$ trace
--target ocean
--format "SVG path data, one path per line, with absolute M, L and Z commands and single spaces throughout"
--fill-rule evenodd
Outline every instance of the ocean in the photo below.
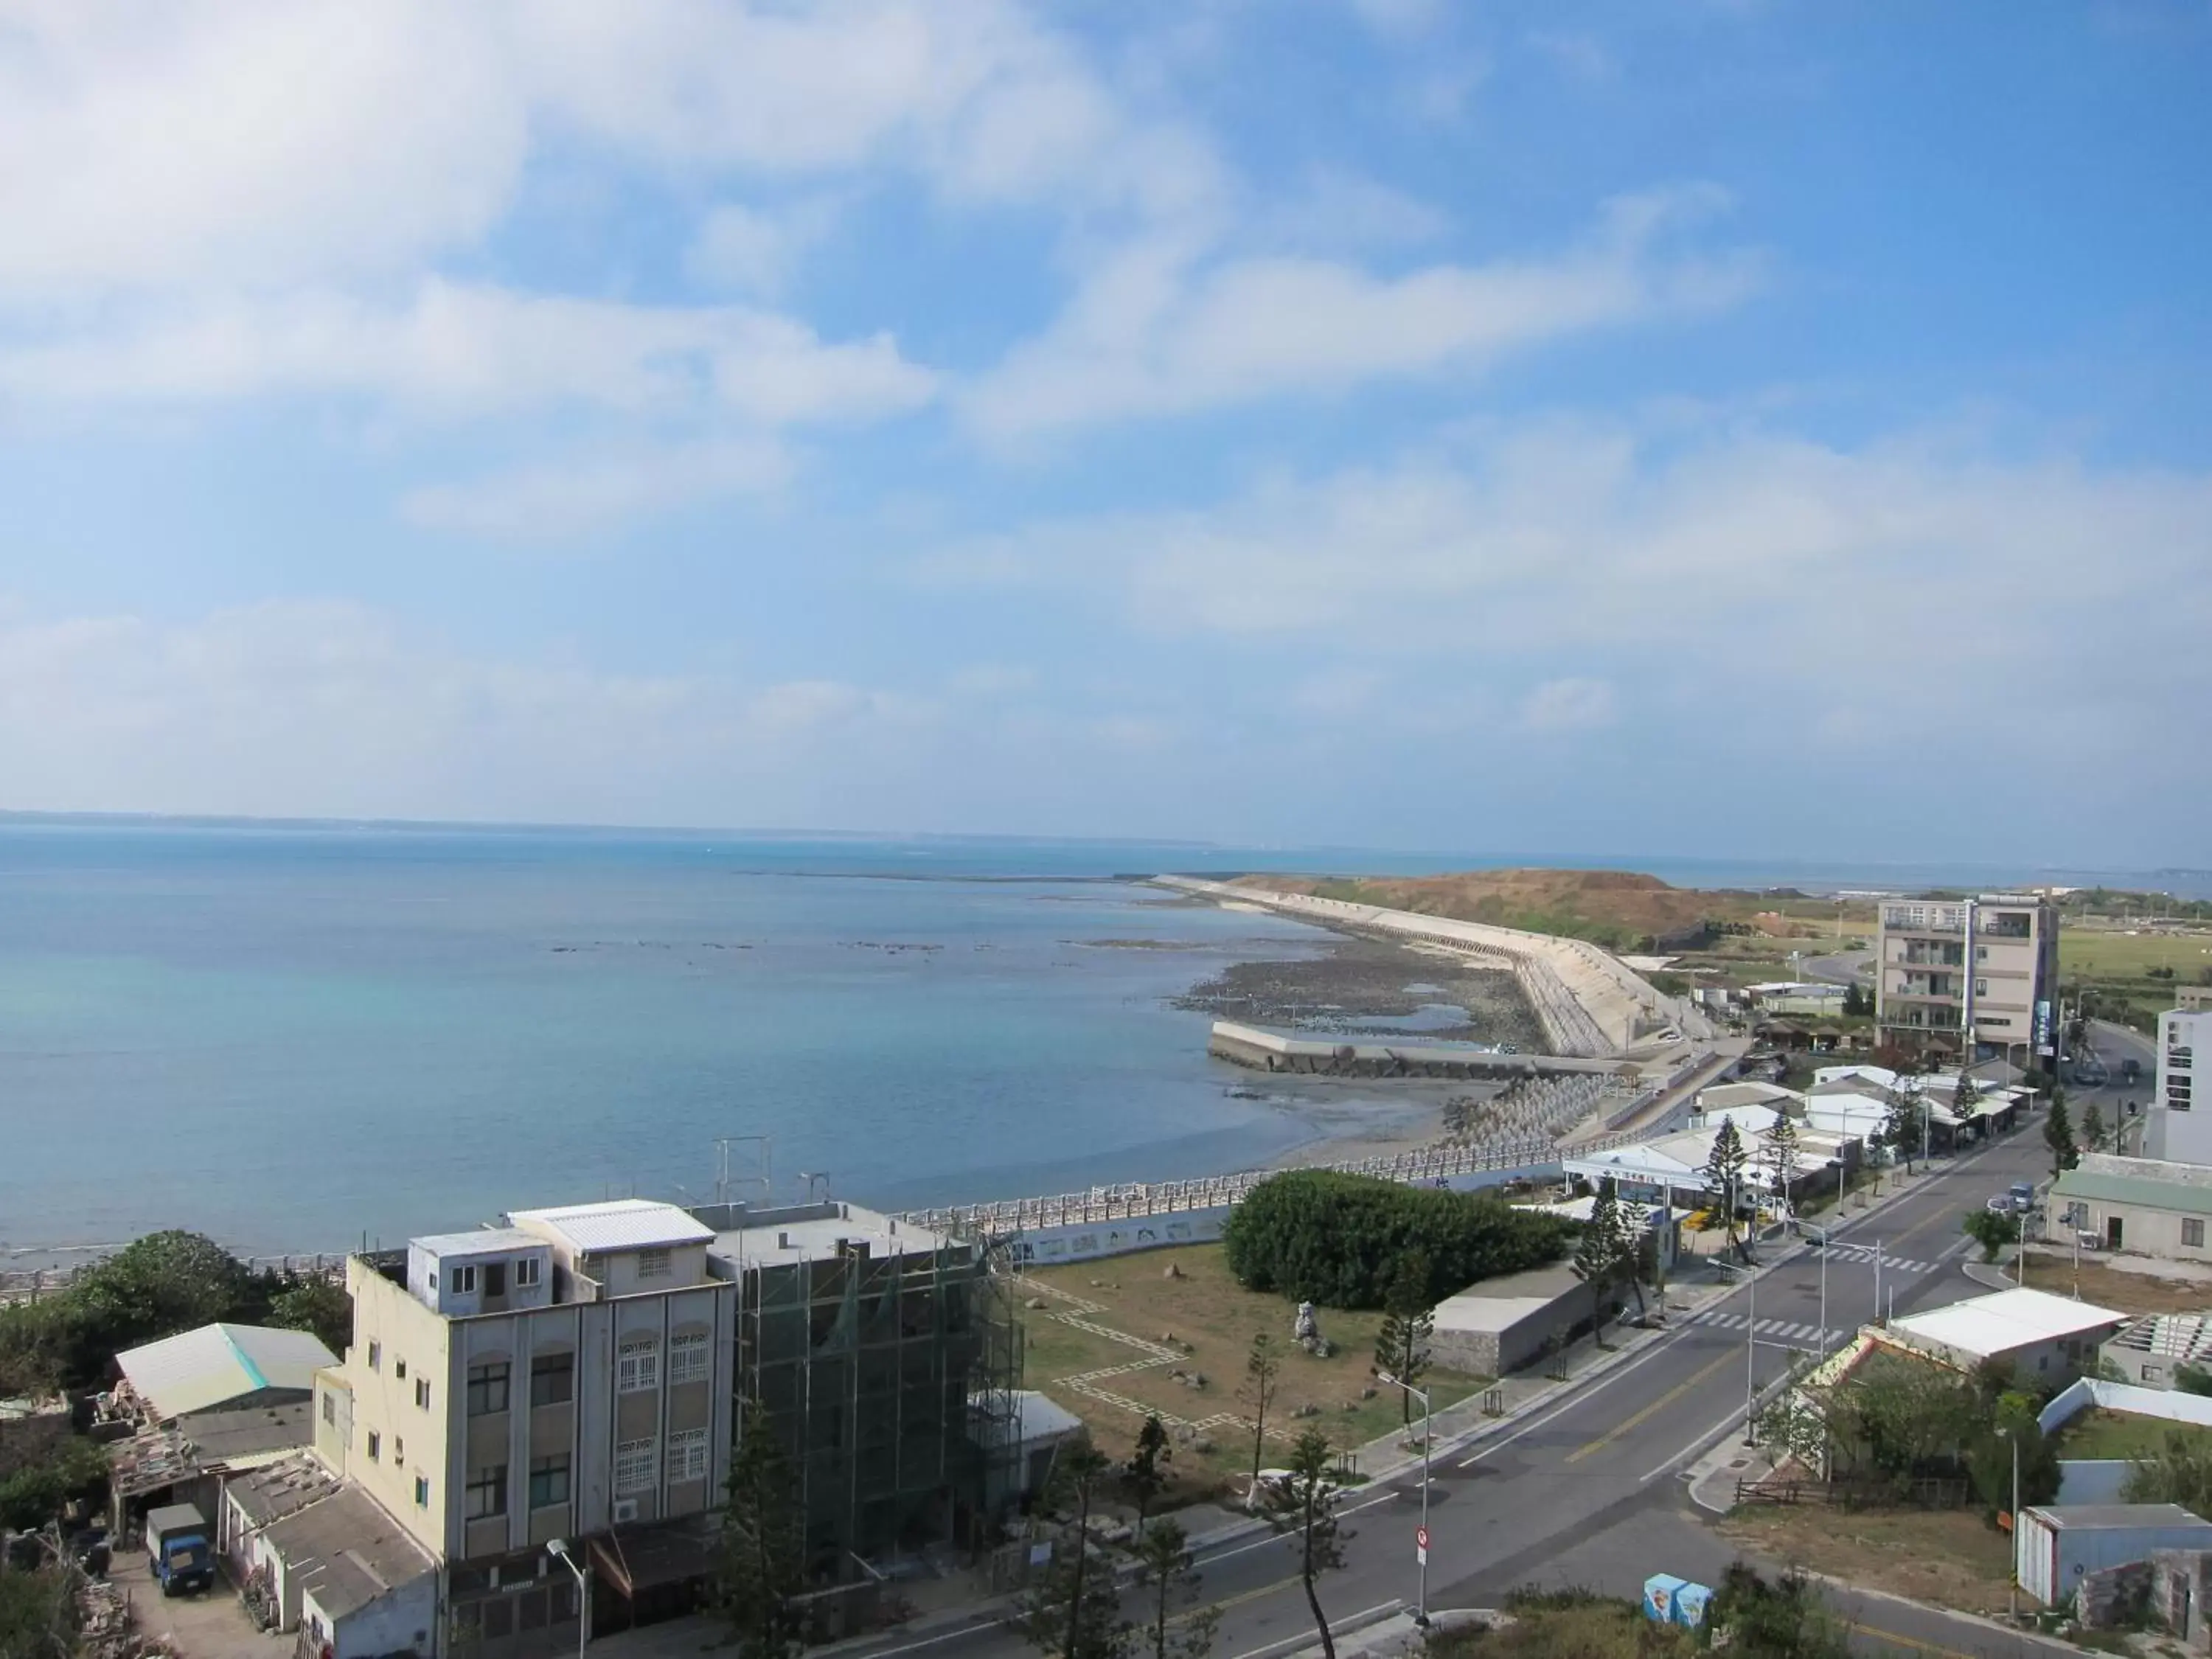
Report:
M 41 1253 L 182 1225 L 252 1252 L 328 1250 L 474 1224 L 507 1209 L 623 1194 L 709 1197 L 726 1137 L 732 1174 L 892 1208 L 1248 1168 L 1327 1133 L 1404 1111 L 1386 1097 L 1252 1099 L 1247 1079 L 1205 1056 L 1206 1018 L 1170 1001 L 1228 963 L 1315 949 L 1327 936 L 1280 919 L 1194 906 L 1119 877 L 1156 871 L 1340 868 L 1413 872 L 1503 860 L 1299 850 L 974 839 L 780 839 L 732 835 L 0 818 L 0 1251 Z M 1654 872 L 1707 884 L 1756 879 L 1757 872 L 1698 872 L 1659 860 Z

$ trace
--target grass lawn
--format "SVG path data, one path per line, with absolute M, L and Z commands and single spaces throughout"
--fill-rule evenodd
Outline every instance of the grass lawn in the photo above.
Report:
M 2136 933 L 2067 927 L 2060 932 L 2060 960 L 2062 973 L 2093 977 L 2140 978 L 2153 968 L 2172 968 L 2181 983 L 2197 983 L 2200 971 L 2212 967 L 2212 932 L 2191 934 Z
M 1277 1396 L 1269 1413 L 1267 1463 L 1279 1464 L 1291 1438 L 1308 1425 L 1320 1428 L 1337 1448 L 1355 1448 L 1401 1425 L 1402 1407 L 1398 1390 L 1377 1388 L 1370 1374 L 1381 1314 L 1318 1310 L 1318 1326 L 1337 1350 L 1328 1360 L 1316 1359 L 1289 1343 L 1296 1304 L 1246 1291 L 1230 1275 L 1219 1245 L 1150 1251 L 1107 1261 L 1036 1270 L 1015 1287 L 1026 1332 L 1026 1382 L 1084 1417 L 1098 1447 L 1110 1457 L 1126 1459 L 1143 1419 L 1140 1412 L 1071 1388 L 1066 1378 L 1152 1359 L 1158 1346 L 1171 1346 L 1179 1357 L 1095 1380 L 1095 1387 L 1173 1419 L 1203 1425 L 1210 1454 L 1177 1446 L 1170 1502 L 1194 1501 L 1241 1488 L 1251 1466 L 1250 1406 L 1241 1395 L 1252 1337 L 1264 1330 L 1277 1335 L 1285 1348 Z M 1439 1411 L 1490 1380 L 1433 1370 L 1425 1380 Z M 1176 1370 L 1204 1376 L 1206 1386 L 1197 1389 L 1170 1378 Z M 1318 1413 L 1301 1419 L 1291 1413 L 1310 1405 Z M 1123 1332 L 1142 1346 L 1102 1332 Z
M 2010 1569 L 2009 1539 L 1988 1523 L 1978 1510 L 1856 1510 L 1811 1503 L 1791 1505 L 1744 1505 L 1715 1524 L 1719 1534 L 1757 1554 L 1843 1579 L 1875 1585 L 1902 1595 L 1971 1612 L 2001 1614 L 2006 1605 Z
M 2212 1282 L 2160 1277 L 2118 1269 L 2092 1260 L 2085 1254 L 2078 1267 L 2079 1294 L 2084 1302 L 2134 1315 L 2201 1311 L 2212 1307 Z M 2026 1258 L 2025 1285 L 2064 1297 L 2075 1294 L 2076 1269 L 2069 1256 L 2041 1255 L 2031 1250 Z
M 2152 1455 L 2162 1448 L 2167 1433 L 2180 1432 L 2201 1449 L 2212 1448 L 2212 1428 L 2180 1425 L 2154 1417 L 2094 1407 L 2077 1414 L 2062 1427 L 2055 1439 L 2057 1455 L 2063 1459 L 2100 1460 L 2131 1460 Z

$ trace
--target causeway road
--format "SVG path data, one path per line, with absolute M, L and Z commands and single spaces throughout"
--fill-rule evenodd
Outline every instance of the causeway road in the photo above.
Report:
M 2009 1136 L 1938 1167 L 1886 1206 L 1838 1223 L 1826 1261 L 1826 1343 L 1821 1340 L 1821 1256 L 1798 1242 L 1767 1243 L 1761 1273 L 1621 1364 L 1491 1431 L 1438 1442 L 1432 1470 L 1428 1606 L 1432 1609 L 1492 1606 L 1522 1583 L 1578 1584 L 1626 1596 L 1656 1571 L 1711 1582 L 1735 1552 L 1696 1521 L 1681 1474 L 1705 1450 L 1740 1431 L 1747 1389 L 1780 1377 L 1795 1349 L 1832 1347 L 1875 1313 L 1878 1249 L 1881 1302 L 1900 1314 L 1982 1293 L 1962 1273 L 1962 1216 L 2014 1181 L 2050 1174 L 2039 1114 Z M 1265 1534 L 1225 1540 L 1201 1555 L 1205 1597 L 1224 1609 L 1215 1653 L 1224 1659 L 1280 1659 L 1314 1638 L 1289 1541 Z M 1347 1565 L 1322 1579 L 1320 1594 L 1334 1624 L 1353 1626 L 1415 1601 L 1414 1530 L 1420 1510 L 1419 1467 L 1346 1492 Z M 2006 1656 L 2078 1651 L 1871 1593 L 1837 1591 L 1833 1597 L 1868 1652 Z M 1005 1626 L 992 1622 L 928 1632 L 899 1632 L 845 1650 L 865 1659 L 1024 1659 L 1030 1653 Z

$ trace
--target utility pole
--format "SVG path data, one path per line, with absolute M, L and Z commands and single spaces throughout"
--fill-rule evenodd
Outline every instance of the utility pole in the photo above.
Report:
M 1878 1323 L 1881 1320 L 1882 1309 L 1881 1291 L 1881 1242 L 1878 1237 L 1875 1242 L 1875 1316 Z
M 1416 1625 L 1425 1629 L 1430 1622 L 1426 1609 L 1426 1586 L 1429 1540 L 1429 1498 L 1432 1425 L 1431 1396 L 1428 1391 L 1403 1382 L 1387 1372 L 1377 1372 L 1378 1378 L 1387 1384 L 1394 1384 L 1420 1401 L 1424 1408 L 1424 1423 L 1421 1498 L 1421 1514 L 1417 1553 L 1419 1565 Z
M 1747 1328 L 1747 1347 L 1746 1444 L 1756 1445 L 1756 1427 L 1753 1407 L 1755 1399 L 1756 1299 L 1756 1271 L 1754 1267 L 1749 1279 L 1749 1304 Z

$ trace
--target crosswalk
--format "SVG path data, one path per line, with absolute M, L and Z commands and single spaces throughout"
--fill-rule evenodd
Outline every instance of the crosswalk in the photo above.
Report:
M 1884 1254 L 1879 1258 L 1884 1273 L 1896 1272 L 1909 1274 L 1918 1274 L 1937 1271 L 1941 1264 L 1929 1261 L 1897 1257 Z M 1877 1259 L 1871 1245 L 1837 1241 L 1827 1246 L 1831 1256 L 1861 1263 L 1870 1265 Z
M 1805 1345 L 1819 1344 L 1822 1334 L 1818 1326 L 1813 1323 L 1765 1318 L 1757 1321 L 1755 1334 L 1761 1338 Z M 1715 1310 L 1692 1316 L 1686 1323 L 1719 1329 L 1741 1331 L 1749 1321 L 1744 1314 Z M 1836 1328 L 1831 1328 L 1830 1336 L 1839 1334 Z

